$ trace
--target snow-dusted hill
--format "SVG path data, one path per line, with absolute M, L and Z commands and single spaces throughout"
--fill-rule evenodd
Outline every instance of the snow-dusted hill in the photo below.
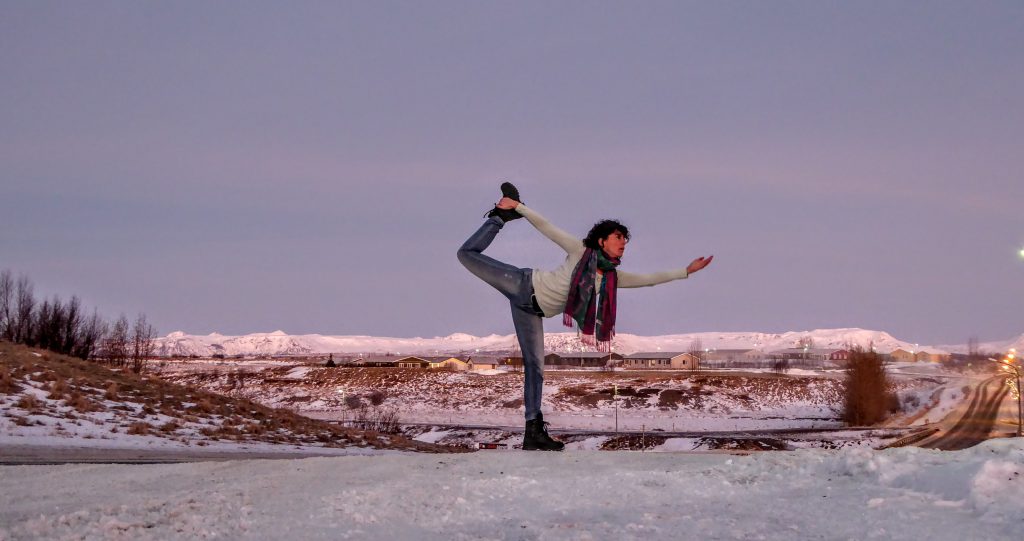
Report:
M 264 355 L 345 354 L 406 354 L 433 355 L 467 353 L 506 352 L 515 349 L 515 335 L 492 335 L 480 337 L 462 333 L 430 338 L 404 338 L 367 336 L 289 335 L 281 331 L 235 336 L 228 336 L 215 333 L 203 336 L 174 332 L 157 340 L 156 354 L 161 356 Z M 642 351 L 688 351 L 699 342 L 700 347 L 710 349 L 756 349 L 768 352 L 797 346 L 801 339 L 810 338 L 817 348 L 873 345 L 878 351 L 886 353 L 898 348 L 919 349 L 923 346 L 898 339 L 885 332 L 855 328 L 842 328 L 776 333 L 740 332 L 712 332 L 654 336 L 620 334 L 615 337 L 614 351 L 625 354 Z M 547 351 L 560 352 L 585 351 L 593 349 L 582 344 L 574 332 L 548 334 L 544 337 Z M 1004 343 L 982 344 L 993 351 L 1002 351 L 1011 346 L 1024 350 L 1024 334 L 1016 339 Z M 961 346 L 940 346 L 932 349 L 958 351 Z
M 1024 351 L 1024 333 L 1018 336 L 1009 340 L 980 343 L 978 345 L 978 350 L 982 352 L 998 354 L 1008 351 L 1012 348 L 1018 351 Z M 968 353 L 968 344 L 960 344 L 958 345 L 939 345 L 938 348 L 955 353 Z

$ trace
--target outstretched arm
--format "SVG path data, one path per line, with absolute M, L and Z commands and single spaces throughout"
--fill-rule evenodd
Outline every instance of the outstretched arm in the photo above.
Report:
M 558 245 L 565 251 L 570 254 L 583 251 L 584 247 L 581 239 L 568 233 L 554 225 L 545 218 L 535 211 L 514 200 L 506 198 L 502 198 L 498 205 L 499 208 L 512 208 L 527 219 L 537 230 Z
M 618 287 L 627 288 L 632 288 L 652 286 L 679 279 L 685 279 L 691 274 L 699 271 L 707 266 L 712 261 L 713 256 L 698 258 L 691 262 L 686 269 L 682 269 L 646 274 L 637 274 L 621 271 L 617 271 L 618 281 Z

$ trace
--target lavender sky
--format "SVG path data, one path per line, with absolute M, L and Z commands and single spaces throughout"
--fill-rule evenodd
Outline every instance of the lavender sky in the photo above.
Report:
M 581 237 L 600 217 L 621 218 L 634 232 L 622 268 L 640 273 L 683 266 L 696 256 L 715 254 L 713 266 L 686 281 L 621 293 L 618 331 L 645 335 L 705 331 L 781 331 L 853 326 L 885 330 L 904 340 L 933 343 L 1007 339 L 1024 331 L 1024 109 L 1024 5 L 1020 2 L 220 2 L 28 2 L 0 0 L 0 267 L 31 276 L 39 294 L 77 295 L 110 317 L 144 311 L 161 333 L 266 332 L 422 336 L 513 332 L 506 301 L 459 266 L 454 253 L 497 197 L 501 179 L 516 181 L 527 204 Z M 554 268 L 563 254 L 522 220 L 508 224 L 488 253 L 518 266 Z M 561 330 L 560 319 L 550 319 L 547 330 Z

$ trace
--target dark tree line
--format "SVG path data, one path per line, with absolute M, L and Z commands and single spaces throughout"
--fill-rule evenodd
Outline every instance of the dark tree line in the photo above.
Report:
M 139 314 L 132 325 L 123 313 L 113 324 L 107 323 L 94 308 L 90 315 L 82 308 L 80 299 L 75 295 L 65 302 L 57 295 L 39 302 L 35 297 L 33 285 L 27 276 L 21 275 L 15 280 L 8 269 L 0 272 L 0 339 L 84 359 L 94 359 L 129 368 L 136 372 L 141 372 L 147 359 L 152 356 L 156 334 L 155 329 L 148 323 L 144 314 Z

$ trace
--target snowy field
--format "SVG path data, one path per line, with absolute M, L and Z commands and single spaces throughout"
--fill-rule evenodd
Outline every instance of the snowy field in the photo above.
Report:
M 1024 439 L 1000 439 L 958 453 L 917 449 L 769 452 L 750 455 L 611 452 L 536 453 L 512 451 L 488 451 L 456 455 L 407 454 L 159 465 L 0 466 L 0 539 L 444 539 L 859 539 L 1018 540 L 1024 525 Z

